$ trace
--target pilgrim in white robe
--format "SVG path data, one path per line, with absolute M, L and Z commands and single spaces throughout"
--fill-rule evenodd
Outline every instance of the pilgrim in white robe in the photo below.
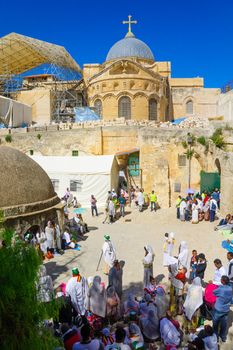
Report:
M 180 334 L 176 328 L 172 323 L 171 321 L 166 318 L 162 318 L 160 321 L 160 329 L 161 337 L 165 345 L 174 345 L 178 346 L 180 343 Z
M 189 253 L 187 243 L 186 241 L 182 241 L 180 245 L 180 251 L 178 257 L 178 263 L 179 267 L 182 266 L 186 268 L 188 271 L 189 267 Z
M 70 296 L 72 305 L 78 314 L 83 315 L 85 314 L 86 310 L 85 305 L 87 293 L 87 282 L 85 278 L 83 277 L 82 276 L 80 282 L 78 282 L 78 276 L 73 276 L 75 277 L 71 277 L 66 286 L 66 296 Z
M 116 259 L 116 252 L 114 247 L 111 241 L 109 240 L 110 241 L 105 241 L 102 248 L 103 253 L 103 257 L 105 262 L 109 267 L 109 268 L 113 267 L 114 263 L 114 262 Z
M 174 234 L 172 231 L 167 238 L 166 236 L 165 239 L 163 250 L 164 248 L 163 255 L 163 266 L 168 266 L 177 262 L 177 259 L 173 258 L 172 253 L 174 245 Z

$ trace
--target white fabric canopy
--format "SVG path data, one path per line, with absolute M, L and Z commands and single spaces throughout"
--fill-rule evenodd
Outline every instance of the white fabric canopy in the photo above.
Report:
M 84 207 L 90 207 L 90 196 L 93 194 L 97 200 L 97 206 L 105 206 L 108 191 L 113 187 L 117 188 L 119 175 L 117 162 L 114 155 L 105 155 L 103 156 L 32 156 L 32 159 L 36 161 L 46 172 L 54 184 L 55 186 L 55 190 L 59 197 L 63 197 L 67 188 L 70 188 L 70 183 L 75 182 L 77 186 L 76 191 L 70 191 L 76 197 L 78 202 Z

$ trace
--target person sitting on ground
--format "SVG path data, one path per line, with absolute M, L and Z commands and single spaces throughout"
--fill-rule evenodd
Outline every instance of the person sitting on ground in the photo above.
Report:
M 69 230 L 66 226 L 62 235 L 62 249 L 74 249 L 76 247 L 76 243 L 71 240 L 71 236 L 69 232 Z M 79 251 L 80 249 L 78 243 L 77 245 L 77 250 L 79 247 Z
M 140 317 L 140 327 L 145 341 L 149 343 L 156 341 L 160 336 L 159 327 L 159 321 L 157 313 L 154 310 L 150 309 L 147 315 Z
M 144 341 L 143 336 L 139 327 L 135 322 L 130 322 L 127 330 L 128 343 L 133 350 L 140 349 L 138 348 L 142 349 L 144 346 Z
M 77 219 L 78 217 L 81 231 L 82 234 L 89 232 L 88 226 L 86 222 L 85 223 L 81 214 L 77 214 Z
M 104 350 L 104 347 L 102 343 L 97 339 L 91 339 L 91 328 L 89 324 L 84 324 L 81 328 L 80 332 L 81 334 L 81 339 L 83 339 L 79 342 L 76 342 L 73 346 L 72 350 Z
M 214 332 L 213 328 L 209 325 L 205 325 L 204 330 L 200 331 L 200 332 L 198 335 L 198 337 L 202 339 L 205 345 L 205 350 L 218 350 L 218 343 L 216 334 Z
M 225 218 L 220 220 L 219 224 L 215 227 L 215 230 L 222 229 L 223 227 L 224 226 L 232 223 L 232 218 L 231 214 L 227 214 Z
M 179 346 L 181 341 L 181 333 L 179 329 L 179 323 L 173 319 L 172 320 L 171 313 L 167 313 L 166 317 L 163 317 L 160 321 L 160 330 L 161 338 L 163 342 L 166 347 L 171 346 L 169 347 L 176 345 L 174 346 Z
M 64 344 L 65 350 L 72 350 L 74 344 L 78 342 L 80 342 L 81 338 L 79 331 L 77 329 L 70 326 L 66 323 L 63 323 L 61 327 L 62 339 Z
M 130 293 L 127 298 L 127 299 L 124 303 L 123 308 L 125 317 L 129 316 L 130 313 L 133 312 L 136 314 L 138 314 L 139 310 L 139 304 L 135 299 L 134 295 L 131 293 Z
M 116 349 L 121 350 L 130 350 L 132 349 L 128 346 L 130 345 L 125 344 L 126 332 L 123 327 L 119 327 L 116 329 L 115 336 L 115 342 L 111 345 L 106 346 L 105 349 L 106 350 Z M 72 349 L 75 350 L 77 349 Z
M 74 196 L 72 203 L 72 204 L 74 208 L 78 208 L 79 207 L 78 204 L 77 198 Z

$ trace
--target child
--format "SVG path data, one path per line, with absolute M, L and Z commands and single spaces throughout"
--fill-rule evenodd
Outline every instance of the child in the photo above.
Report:
M 192 282 L 193 280 L 196 276 L 196 269 L 198 260 L 197 257 L 197 251 L 195 250 L 192 251 L 192 256 L 190 262 L 190 281 Z

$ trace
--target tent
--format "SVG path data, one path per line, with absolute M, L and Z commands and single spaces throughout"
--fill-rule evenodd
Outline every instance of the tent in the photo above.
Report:
M 22 127 L 23 125 L 27 125 L 31 124 L 32 118 L 32 108 L 29 106 L 20 102 L 1 96 L 0 97 L 0 124 L 3 124 L 8 127 Z
M 68 187 L 71 192 L 77 199 L 80 204 L 84 207 L 90 207 L 90 198 L 92 194 L 96 197 L 98 206 L 104 206 L 107 198 L 107 192 L 113 188 L 117 191 L 119 176 L 119 169 L 117 161 L 114 155 L 105 155 L 101 156 L 31 156 L 45 171 L 50 178 L 59 197 L 63 197 Z

